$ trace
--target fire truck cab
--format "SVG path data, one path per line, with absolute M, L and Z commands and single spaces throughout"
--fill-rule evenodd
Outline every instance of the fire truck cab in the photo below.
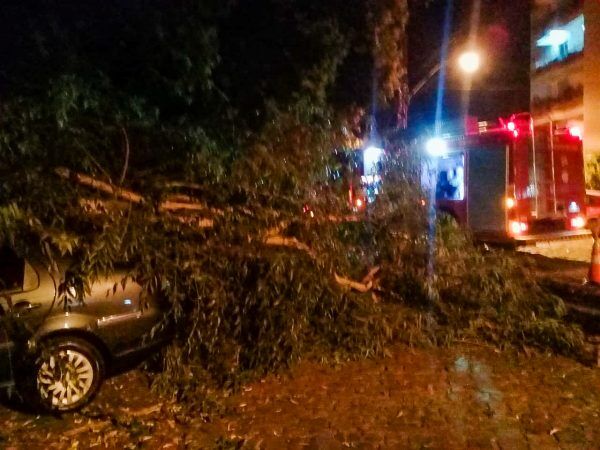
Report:
M 478 122 L 472 119 L 467 120 L 462 132 L 443 135 L 443 151 L 437 153 L 430 163 L 434 167 L 435 199 L 437 209 L 450 215 L 467 228 L 480 240 L 521 243 L 547 237 L 586 234 L 586 217 L 584 168 L 581 136 L 568 130 L 545 128 L 534 128 L 529 114 L 523 113 L 492 122 Z

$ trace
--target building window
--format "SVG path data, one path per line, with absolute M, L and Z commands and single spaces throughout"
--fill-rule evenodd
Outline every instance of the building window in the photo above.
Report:
M 535 59 L 535 68 L 540 69 L 556 62 L 562 61 L 571 55 L 579 53 L 584 50 L 584 40 L 585 34 L 584 17 L 583 14 L 564 25 L 546 29 L 536 42 L 538 49 Z
M 444 158 L 438 161 L 438 169 L 436 183 L 436 200 L 451 200 L 460 201 L 464 200 L 465 183 L 464 176 L 464 153 Z
M 562 59 L 560 60 L 567 58 L 569 54 L 568 43 L 567 41 L 559 46 L 559 59 Z

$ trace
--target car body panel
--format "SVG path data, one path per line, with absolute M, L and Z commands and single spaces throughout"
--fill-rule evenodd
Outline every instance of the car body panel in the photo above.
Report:
M 0 386 L 11 385 L 14 374 L 14 362 L 35 354 L 40 342 L 49 337 L 73 333 L 79 336 L 88 336 L 93 343 L 102 343 L 102 350 L 111 361 L 149 346 L 159 338 L 150 336 L 154 326 L 159 323 L 164 316 L 157 297 L 146 295 L 141 286 L 123 273 L 117 272 L 94 282 L 82 302 L 68 294 L 58 295 L 58 289 L 64 272 L 47 270 L 41 263 L 26 263 L 22 271 L 23 279 L 20 289 L 15 288 L 0 290 L 0 307 L 4 314 L 0 323 Z M 20 355 L 23 351 L 29 355 Z
M 59 307 L 54 307 L 32 337 L 37 342 L 52 333 L 71 330 L 82 330 L 93 334 L 99 338 L 107 348 L 110 354 L 116 357 L 121 353 L 127 353 L 131 347 L 143 346 L 143 341 L 154 325 L 160 321 L 162 314 L 154 299 L 145 297 L 141 287 L 130 279 L 123 285 L 124 274 L 116 274 L 109 278 L 101 279 L 94 283 L 90 292 L 83 301 L 72 299 L 67 299 L 67 306 L 64 299 L 57 302 Z

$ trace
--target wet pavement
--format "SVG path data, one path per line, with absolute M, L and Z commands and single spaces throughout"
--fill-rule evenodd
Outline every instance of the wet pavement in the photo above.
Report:
M 238 393 L 223 399 L 223 410 L 210 416 L 192 412 L 185 413 L 176 405 L 150 393 L 145 375 L 137 370 L 112 379 L 103 388 L 97 400 L 81 413 L 55 417 L 35 416 L 0 407 L 0 448 L 12 449 L 137 448 L 248 448 L 252 449 L 427 448 L 452 449 L 477 448 L 504 449 L 600 448 L 600 370 L 586 367 L 570 359 L 532 353 L 528 355 L 499 351 L 478 343 L 462 344 L 445 349 L 424 349 L 394 348 L 389 358 L 328 365 L 304 362 L 284 374 L 270 376 L 247 385 Z

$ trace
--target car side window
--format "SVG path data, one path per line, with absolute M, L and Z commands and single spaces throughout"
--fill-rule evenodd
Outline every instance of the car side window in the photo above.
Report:
M 0 247 L 0 291 L 7 291 L 22 290 L 23 287 L 25 264 L 24 260 L 16 255 L 9 247 Z

